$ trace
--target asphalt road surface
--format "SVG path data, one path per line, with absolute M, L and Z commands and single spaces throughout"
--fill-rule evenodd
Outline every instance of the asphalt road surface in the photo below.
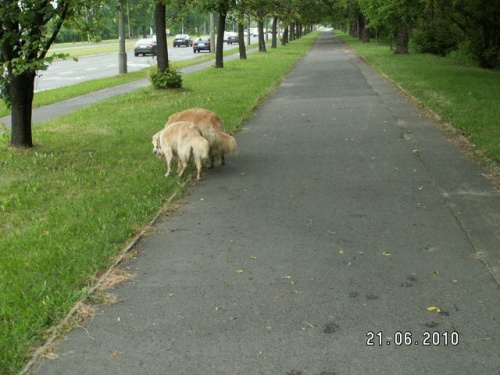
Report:
M 74 84 L 89 80 L 113 76 L 119 74 L 118 63 L 118 53 L 107 53 L 97 55 L 81 57 L 76 61 L 71 59 L 54 61 L 46 71 L 40 71 L 35 81 L 35 92 L 44 90 L 57 88 Z M 127 51 L 127 69 L 129 73 L 156 65 L 156 59 L 151 56 L 139 56 L 135 57 L 133 51 Z M 168 47 L 169 61 L 179 61 L 192 59 L 203 55 L 205 52 L 194 54 L 192 47 L 181 47 L 173 48 L 169 43 Z M 238 44 L 224 44 L 224 50 L 238 48 Z M 71 53 L 71 49 L 68 49 L 67 53 Z
M 498 375 L 500 370 L 500 290 L 499 285 L 500 193 L 455 145 L 445 139 L 437 128 L 406 102 L 394 88 L 353 55 L 336 37 L 323 34 L 308 54 L 296 66 L 237 136 L 240 154 L 226 157 L 226 166 L 205 171 L 203 181 L 193 184 L 177 211 L 157 224 L 155 232 L 138 244 L 136 256 L 121 266 L 135 276 L 111 292 L 123 301 L 111 306 L 96 305 L 96 315 L 70 333 L 54 352 L 33 374 L 206 375 L 351 375 L 383 374 Z

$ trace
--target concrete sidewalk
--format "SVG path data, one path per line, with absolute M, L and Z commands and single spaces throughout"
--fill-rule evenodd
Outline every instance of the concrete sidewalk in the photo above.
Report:
M 68 375 L 87 374 L 292 375 L 437 374 L 445 375 L 498 374 L 500 367 L 499 280 L 500 194 L 479 169 L 379 76 L 357 58 L 334 36 L 326 32 L 237 136 L 240 154 L 228 157 L 226 166 L 206 171 L 204 180 L 194 184 L 176 212 L 156 225 L 157 231 L 137 245 L 138 255 L 121 266 L 136 276 L 112 291 L 123 302 L 110 306 L 95 306 L 97 315 L 67 335 L 54 352 L 59 360 L 45 360 L 32 374 Z

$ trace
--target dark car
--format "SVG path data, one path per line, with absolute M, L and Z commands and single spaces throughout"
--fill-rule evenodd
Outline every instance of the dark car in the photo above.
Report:
M 227 37 L 227 44 L 239 43 L 238 42 L 238 35 L 236 34 L 229 34 Z
M 189 47 L 193 45 L 193 42 L 191 38 L 188 34 L 177 34 L 174 38 L 173 43 L 173 47 L 179 47 L 182 45 Z
M 137 56 L 141 54 L 144 56 L 150 54 L 154 56 L 156 56 L 157 52 L 157 41 L 153 39 L 140 39 L 136 44 L 134 50 L 134 55 Z
M 195 40 L 193 44 L 193 51 L 194 53 L 202 51 L 209 51 L 210 53 L 210 38 L 208 37 L 200 37 Z

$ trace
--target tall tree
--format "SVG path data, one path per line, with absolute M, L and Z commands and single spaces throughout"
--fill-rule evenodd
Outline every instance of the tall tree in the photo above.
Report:
M 60 0 L 56 1 L 44 0 L 1 0 L 0 5 L 0 73 L 0 82 L 3 99 L 12 106 L 12 122 L 11 145 L 15 147 L 32 147 L 32 107 L 34 92 L 34 81 L 38 70 L 46 70 L 48 65 L 57 55 L 47 56 L 49 49 L 55 40 L 62 25 L 79 7 L 81 0 Z
M 464 39 L 468 41 L 468 49 L 477 60 L 480 67 L 491 69 L 493 68 L 500 69 L 500 2 L 497 0 L 434 0 L 441 14 L 448 18 L 462 30 Z
M 246 47 L 245 42 L 245 22 L 246 16 L 248 12 L 248 0 L 238 0 L 236 4 L 235 14 L 238 27 L 238 37 L 239 51 L 240 59 L 247 59 Z M 250 35 L 247 36 L 250 38 Z
M 167 47 L 166 24 L 166 5 L 164 1 L 159 0 L 155 2 L 154 14 L 155 22 L 155 27 L 157 43 L 157 64 L 158 72 L 161 73 L 168 72 L 169 70 L 168 51 Z
M 163 73 L 168 72 L 170 68 L 168 59 L 167 38 L 166 32 L 167 26 L 167 4 L 172 10 L 171 15 L 169 18 L 172 23 L 178 18 L 183 16 L 193 3 L 193 0 L 155 0 L 154 14 L 157 43 L 157 67 L 159 73 Z
M 230 10 L 236 8 L 236 0 L 200 0 L 203 6 L 206 10 L 218 12 L 219 17 L 217 34 L 216 47 L 216 57 L 215 68 L 223 68 L 223 55 L 224 35 L 226 20 L 227 15 Z
M 385 26 L 393 30 L 397 33 L 397 44 L 395 54 L 409 54 L 408 44 L 411 30 L 416 26 L 419 18 L 424 13 L 425 5 L 425 1 L 417 0 L 359 0 L 361 10 L 368 20 L 370 25 L 375 26 Z

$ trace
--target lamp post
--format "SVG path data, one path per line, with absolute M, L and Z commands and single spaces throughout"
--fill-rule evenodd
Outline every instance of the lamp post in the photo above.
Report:
M 119 52 L 118 56 L 119 64 L 119 74 L 127 74 L 127 56 L 125 48 L 125 16 L 122 7 L 120 3 L 119 20 Z

